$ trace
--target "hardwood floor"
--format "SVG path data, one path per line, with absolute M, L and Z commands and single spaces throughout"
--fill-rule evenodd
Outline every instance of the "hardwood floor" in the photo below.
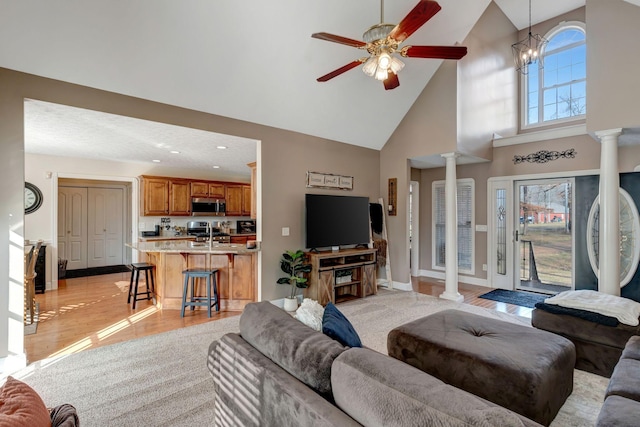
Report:
M 39 320 L 36 334 L 25 335 L 25 349 L 29 363 L 49 357 L 68 354 L 158 333 L 241 314 L 239 312 L 222 312 L 214 314 L 210 320 L 205 310 L 188 311 L 182 319 L 179 310 L 159 310 L 149 301 L 138 301 L 135 311 L 127 301 L 127 294 L 130 273 L 115 273 L 106 275 L 60 280 L 58 290 L 36 295 L 36 301 L 39 305 Z M 531 318 L 531 309 L 478 298 L 482 294 L 490 290 L 484 287 L 460 284 L 459 291 L 464 297 L 465 303 Z M 423 278 L 413 278 L 412 283 L 415 291 L 438 297 L 444 290 L 444 284 L 431 282 Z

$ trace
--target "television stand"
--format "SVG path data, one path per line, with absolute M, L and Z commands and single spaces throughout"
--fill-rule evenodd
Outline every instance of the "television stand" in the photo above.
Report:
M 328 302 L 337 303 L 356 298 L 363 298 L 377 293 L 376 269 L 376 256 L 377 250 L 372 248 L 356 248 L 334 251 L 306 252 L 306 256 L 312 266 L 312 270 L 308 275 L 308 286 L 304 293 L 305 297 L 315 300 L 324 307 Z

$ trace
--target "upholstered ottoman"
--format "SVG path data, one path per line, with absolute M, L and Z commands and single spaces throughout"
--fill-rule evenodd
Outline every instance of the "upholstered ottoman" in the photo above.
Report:
M 546 426 L 550 424 L 573 389 L 573 372 L 575 364 L 575 349 L 573 344 L 566 338 L 530 327 L 485 317 L 456 310 L 445 310 L 395 328 L 389 333 L 387 342 L 389 355 L 426 372 L 446 382 L 518 413 Z
M 610 377 L 621 355 L 626 343 L 632 336 L 640 334 L 640 326 L 631 326 L 620 323 L 616 326 L 609 326 L 567 314 L 556 314 L 537 308 L 532 311 L 532 326 L 563 336 L 574 343 L 576 350 L 576 368 L 582 370 L 606 377 Z

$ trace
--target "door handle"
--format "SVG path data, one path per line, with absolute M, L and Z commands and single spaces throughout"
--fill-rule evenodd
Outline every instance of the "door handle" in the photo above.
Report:
M 518 239 L 518 233 L 519 233 L 517 229 L 515 232 L 515 240 L 517 243 Z

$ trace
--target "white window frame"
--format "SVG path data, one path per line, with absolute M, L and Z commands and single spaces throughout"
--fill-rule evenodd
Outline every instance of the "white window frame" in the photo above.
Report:
M 458 272 L 464 274 L 475 275 L 475 180 L 471 178 L 456 179 L 456 189 L 465 186 L 470 187 L 471 200 L 470 203 L 471 210 L 470 215 L 471 220 L 470 229 L 470 236 L 471 240 L 469 243 L 471 250 L 470 256 L 471 262 L 471 269 L 465 269 L 461 268 L 458 262 Z M 437 226 L 436 222 L 437 202 L 436 189 L 445 187 L 445 181 L 433 181 L 432 184 L 432 242 L 432 269 L 437 270 L 444 271 L 446 266 L 437 265 L 437 247 L 436 230 Z M 459 234 L 457 239 L 460 239 Z
M 562 126 L 569 123 L 570 124 L 586 120 L 586 114 L 582 115 L 565 118 L 549 121 L 540 121 L 534 124 L 527 124 L 528 108 L 527 100 L 528 94 L 528 75 L 521 75 L 520 113 L 521 129 L 525 130 L 553 126 Z M 566 21 L 562 22 L 545 34 L 544 38 L 549 40 L 564 30 L 575 29 L 581 30 L 585 35 L 585 45 L 587 44 L 586 35 L 586 26 L 584 22 L 578 21 Z M 541 94 L 543 73 L 539 72 L 539 85 L 538 92 Z M 537 106 L 540 110 L 541 105 Z M 542 55 L 547 54 L 544 51 Z M 587 101 L 587 109 L 588 107 L 588 99 Z

